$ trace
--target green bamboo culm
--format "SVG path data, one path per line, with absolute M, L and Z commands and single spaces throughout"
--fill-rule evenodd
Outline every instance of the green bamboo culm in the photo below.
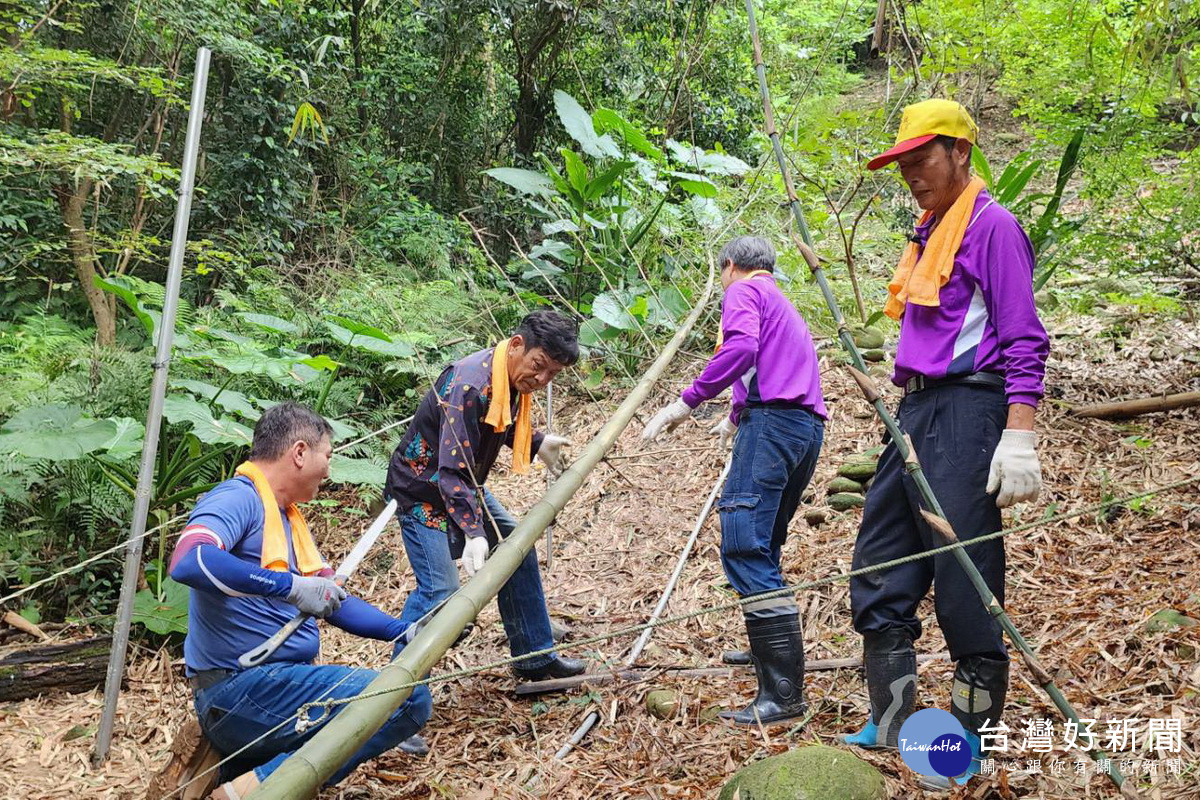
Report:
M 746 0 L 745 4 L 765 122 L 765 132 L 769 137 L 787 195 L 792 218 L 802 240 L 795 241 L 818 285 L 837 328 L 839 340 L 851 359 L 853 376 L 897 447 L 911 476 L 930 512 L 922 512 L 930 524 L 950 543 L 958 541 L 920 466 L 910 440 L 903 434 L 867 375 L 865 365 L 813 249 L 813 243 L 787 165 L 774 119 L 753 0 Z M 1080 725 L 1080 717 L 1053 681 L 1050 672 L 1043 667 L 1032 648 L 1015 626 L 985 582 L 971 559 L 961 548 L 956 548 L 953 555 L 968 577 L 990 615 L 996 620 L 1020 652 L 1026 665 L 1038 683 L 1066 719 Z M 1106 773 L 1111 781 L 1120 789 L 1124 778 L 1110 760 Z M 1087 753 L 1098 762 L 1109 758 L 1102 750 L 1095 748 Z
M 715 270 L 711 262 L 705 288 L 686 320 L 603 428 L 517 525 L 513 532 L 494 550 L 482 568 L 467 582 L 404 650 L 361 692 L 363 698 L 346 706 L 248 796 L 254 800 L 284 800 L 313 797 L 324 782 L 362 746 L 412 693 L 412 687 L 396 688 L 417 682 L 439 662 L 461 632 L 496 595 L 540 538 L 546 527 L 563 509 L 586 478 L 617 441 L 691 331 L 712 294 Z

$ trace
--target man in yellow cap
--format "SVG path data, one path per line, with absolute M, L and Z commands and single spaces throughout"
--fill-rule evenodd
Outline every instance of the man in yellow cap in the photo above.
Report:
M 895 146 L 867 163 L 872 171 L 894 162 L 922 213 L 891 282 L 885 313 L 901 323 L 893 382 L 905 391 L 898 413 L 900 428 L 910 436 L 924 472 L 959 538 L 965 541 L 1001 528 L 1001 507 L 1037 498 L 1041 485 L 1034 421 L 1050 342 L 1036 312 L 1032 287 L 1034 255 L 1030 241 L 1013 215 L 991 198 L 981 178 L 971 176 L 969 162 L 979 129 L 965 108 L 955 102 L 933 98 L 905 108 Z M 896 746 L 900 726 L 914 710 L 916 679 L 914 640 L 922 633 L 916 608 L 933 584 L 937 618 L 956 666 L 950 709 L 963 726 L 976 758 L 962 780 L 977 771 L 981 729 L 996 724 L 1002 712 L 1008 683 L 1008 658 L 1002 634 L 953 556 L 945 554 L 857 577 L 850 582 L 854 628 L 864 636 L 864 664 L 872 715 L 863 729 L 845 740 L 867 748 Z M 885 449 L 867 499 L 854 553 L 854 569 L 919 553 L 944 544 L 920 516 L 921 499 L 893 443 Z M 966 549 L 993 593 L 1003 603 L 1005 556 L 1001 539 Z M 933 789 L 949 785 L 946 779 L 928 778 Z

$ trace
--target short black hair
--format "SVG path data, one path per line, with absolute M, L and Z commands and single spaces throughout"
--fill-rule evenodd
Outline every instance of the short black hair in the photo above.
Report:
M 305 406 L 290 401 L 278 404 L 265 411 L 255 425 L 250 455 L 251 460 L 272 461 L 281 457 L 297 441 L 303 441 L 314 447 L 326 436 L 332 437 L 333 430 L 329 422 L 320 415 Z
M 513 335 L 521 335 L 527 349 L 541 348 L 556 362 L 569 366 L 575 364 L 579 359 L 578 329 L 572 320 L 564 315 L 551 310 L 538 310 L 532 312 L 522 319 Z
M 737 270 L 748 271 L 764 270 L 770 272 L 774 272 L 776 254 L 773 245 L 764 237 L 746 235 L 737 237 L 726 244 L 721 250 L 718 259 L 718 266 L 723 269 L 726 262 L 731 261 Z
M 937 135 L 934 141 L 942 145 L 947 152 L 953 151 L 959 138 L 946 135 Z

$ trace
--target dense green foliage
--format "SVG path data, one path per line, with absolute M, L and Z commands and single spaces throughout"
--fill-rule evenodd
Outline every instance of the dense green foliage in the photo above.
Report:
M 788 241 L 780 180 L 769 166 L 742 3 L 435 0 L 431 3 L 176 0 L 11 0 L 0 4 L 0 353 L 6 379 L 0 393 L 0 591 L 17 588 L 120 542 L 128 521 L 147 404 L 196 46 L 214 49 L 174 360 L 153 504 L 154 522 L 172 517 L 238 462 L 257 414 L 274 402 L 292 398 L 322 408 L 345 442 L 402 418 L 445 361 L 486 343 L 533 305 L 551 304 L 579 314 L 590 358 L 573 376 L 583 392 L 608 392 L 633 373 L 686 309 L 719 240 L 749 230 L 775 238 L 793 295 L 819 332 L 829 325 Z M 1042 260 L 1038 283 L 1054 294 L 1062 278 L 1170 279 L 1172 292 L 1200 283 L 1198 54 L 1200 14 L 1194 3 L 1019 0 L 992 8 L 946 0 L 900 3 L 883 23 L 883 52 L 869 48 L 877 4 L 866 0 L 766 0 L 760 18 L 778 120 L 812 230 L 846 300 L 864 319 L 874 311 L 913 208 L 894 175 L 864 173 L 862 157 L 890 143 L 899 106 L 936 93 L 960 99 L 984 122 L 978 168 L 1028 226 Z M 111 608 L 118 553 L 32 595 L 30 612 L 53 617 L 101 615 Z M 392 435 L 358 443 L 335 461 L 334 481 L 376 494 Z M 154 568 L 146 576 L 159 601 L 173 591 Z M 146 547 L 155 566 L 169 548 L 164 537 Z M 1113 287 L 1076 307 L 1102 305 Z

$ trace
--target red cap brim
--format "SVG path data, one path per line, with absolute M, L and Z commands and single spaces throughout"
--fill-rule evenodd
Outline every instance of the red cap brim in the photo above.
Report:
M 876 170 L 893 162 L 901 155 L 922 146 L 936 138 L 938 134 L 928 134 L 903 141 L 892 148 L 873 158 L 866 165 L 868 170 Z

